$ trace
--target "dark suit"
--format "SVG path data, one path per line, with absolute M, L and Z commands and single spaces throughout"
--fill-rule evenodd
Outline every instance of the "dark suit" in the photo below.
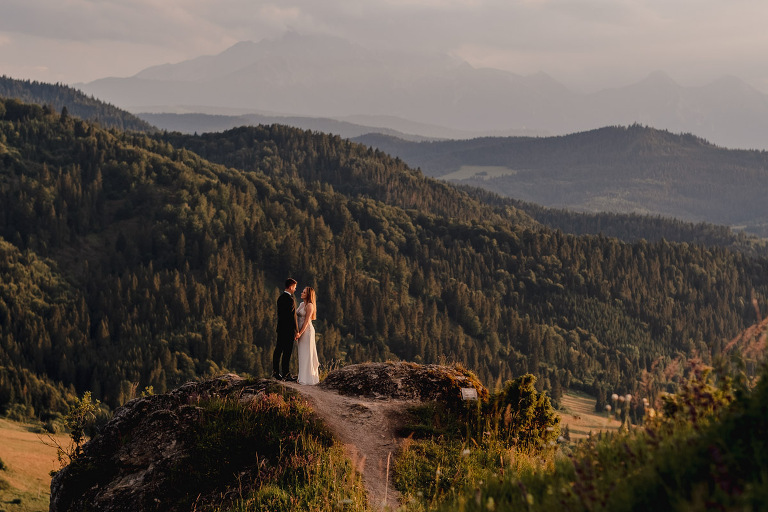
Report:
M 284 376 L 288 376 L 290 358 L 292 353 L 295 337 L 298 332 L 295 303 L 293 296 L 286 292 L 282 292 L 277 300 L 277 342 L 275 350 L 273 354 L 273 373 L 279 373 Z

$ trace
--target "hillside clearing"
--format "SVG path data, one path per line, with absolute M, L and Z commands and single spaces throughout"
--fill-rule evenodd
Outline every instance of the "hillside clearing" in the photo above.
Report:
M 609 417 L 607 413 L 597 413 L 595 409 L 596 399 L 584 393 L 574 391 L 570 391 L 563 394 L 561 401 L 561 409 L 557 411 L 561 419 L 561 431 L 568 425 L 572 440 L 587 438 L 590 432 L 594 434 L 599 432 L 616 431 L 622 423 Z
M 46 445 L 47 439 L 46 434 L 35 433 L 32 425 L 18 423 L 0 418 L 0 458 L 6 468 L 0 472 L 0 502 L 2 510 L 30 512 L 47 511 L 49 506 L 51 477 L 50 472 L 59 468 L 57 457 L 56 448 Z M 69 435 L 59 434 L 54 438 L 65 447 L 70 442 Z

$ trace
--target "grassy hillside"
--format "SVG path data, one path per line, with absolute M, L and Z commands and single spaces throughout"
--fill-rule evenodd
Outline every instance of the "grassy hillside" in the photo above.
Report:
M 560 409 L 558 413 L 560 420 L 561 430 L 568 426 L 571 439 L 575 441 L 586 438 L 591 434 L 597 435 L 602 432 L 616 432 L 622 423 L 605 412 L 596 412 L 596 401 L 594 397 L 580 392 L 566 392 L 560 400 Z
M 4 467 L 0 472 L 0 502 L 5 510 L 10 511 L 38 512 L 47 511 L 50 494 L 50 471 L 59 469 L 56 448 L 48 445 L 46 435 L 39 426 L 0 419 L 0 458 Z M 60 434 L 53 437 L 65 447 L 70 440 L 67 435 Z

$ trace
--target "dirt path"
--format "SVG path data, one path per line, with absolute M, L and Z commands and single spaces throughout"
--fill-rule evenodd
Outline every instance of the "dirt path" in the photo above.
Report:
M 392 467 L 397 449 L 402 439 L 397 436 L 397 429 L 403 423 L 406 408 L 413 405 L 412 401 L 388 399 L 369 399 L 341 395 L 334 391 L 315 386 L 304 386 L 294 383 L 283 383 L 288 387 L 296 390 L 306 397 L 322 420 L 327 424 L 343 443 L 347 455 L 362 475 L 368 494 L 370 504 L 373 510 L 396 510 L 399 505 L 399 494 L 392 486 Z

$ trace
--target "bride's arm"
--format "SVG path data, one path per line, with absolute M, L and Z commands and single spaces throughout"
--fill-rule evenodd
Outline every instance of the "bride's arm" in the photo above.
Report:
M 311 321 L 314 311 L 314 304 L 308 302 L 305 307 L 305 313 L 304 322 L 299 332 L 299 336 L 300 338 L 308 327 L 308 326 Z

